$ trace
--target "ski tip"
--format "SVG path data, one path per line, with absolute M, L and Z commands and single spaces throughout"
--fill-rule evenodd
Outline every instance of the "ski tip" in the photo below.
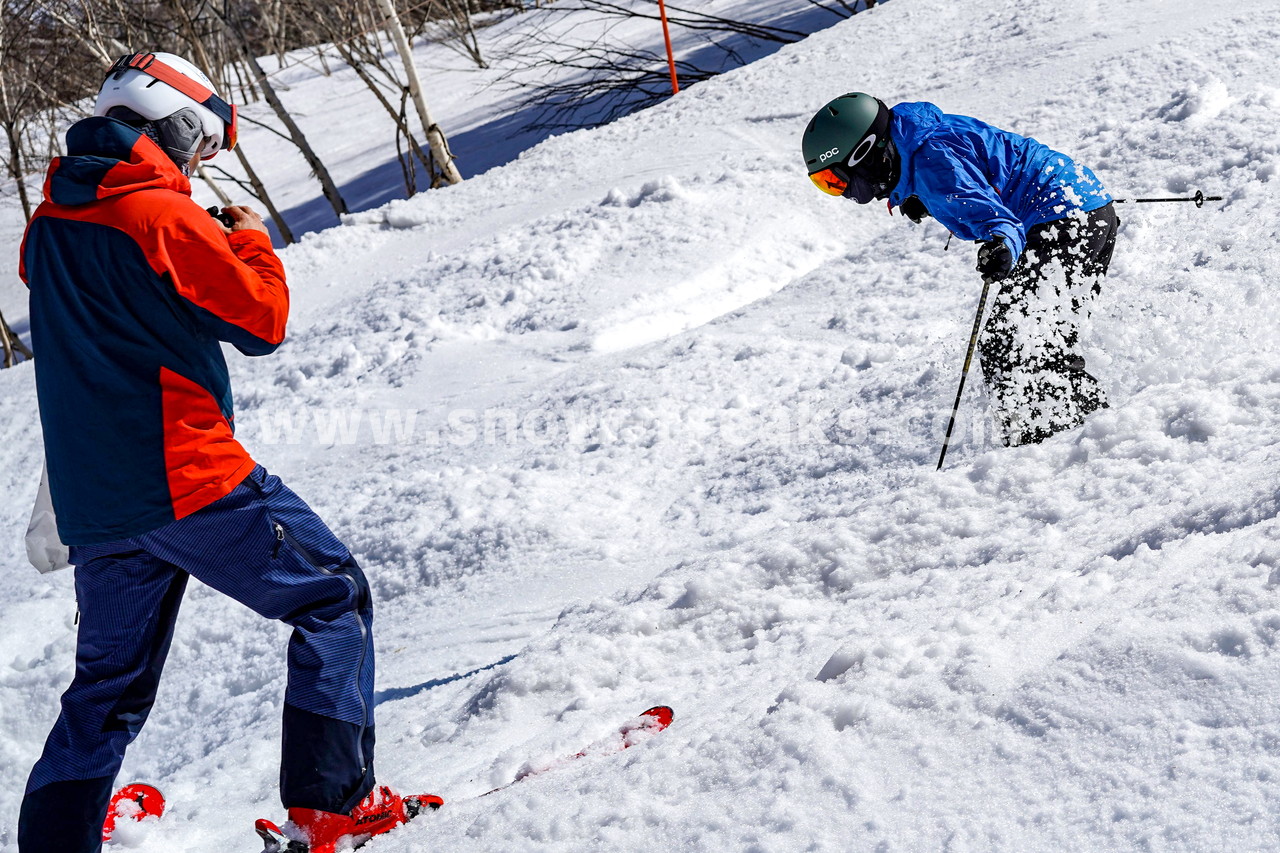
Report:
M 439 796 L 430 794 L 422 794 L 403 797 L 406 819 L 413 819 L 425 811 L 433 811 L 438 809 L 444 804 L 444 800 Z
M 281 853 L 287 849 L 288 840 L 279 826 L 268 819 L 258 819 L 255 823 L 255 831 L 264 844 L 263 853 Z
M 674 718 L 674 710 L 668 706 L 660 705 L 648 709 L 641 714 L 642 717 L 649 717 L 657 723 L 659 728 L 665 728 L 670 725 Z
M 277 835 L 284 835 L 279 826 L 270 820 L 264 818 L 258 819 L 255 823 L 255 830 L 258 834 L 269 833 L 273 833 Z
M 164 814 L 166 803 L 163 795 L 156 787 L 143 783 L 132 783 L 121 788 L 112 796 L 103 826 L 102 837 L 103 842 L 111 840 L 118 821 L 125 818 L 135 821 L 141 821 L 148 818 L 159 818 Z

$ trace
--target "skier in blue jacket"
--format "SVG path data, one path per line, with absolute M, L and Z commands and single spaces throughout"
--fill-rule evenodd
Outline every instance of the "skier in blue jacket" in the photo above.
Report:
M 1090 169 L 1028 137 L 1020 136 L 966 116 L 946 114 L 930 103 L 903 103 L 891 108 L 869 94 L 849 93 L 826 104 L 807 125 L 802 144 L 808 175 L 823 192 L 865 204 L 881 199 L 916 223 L 931 215 L 961 239 L 978 242 L 977 269 L 986 281 L 1000 284 L 979 343 L 984 379 L 994 399 L 1006 446 L 1036 443 L 1080 424 L 1089 413 L 1108 404 L 1096 379 L 1086 371 L 1079 345 L 1079 326 L 1109 266 L 1119 223 L 1108 192 Z

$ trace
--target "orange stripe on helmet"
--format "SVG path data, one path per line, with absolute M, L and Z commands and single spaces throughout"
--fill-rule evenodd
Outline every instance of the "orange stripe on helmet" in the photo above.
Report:
M 152 54 L 135 54 L 129 57 L 127 67 L 141 71 L 157 79 L 202 104 L 212 96 L 217 97 L 215 92 L 159 60 Z

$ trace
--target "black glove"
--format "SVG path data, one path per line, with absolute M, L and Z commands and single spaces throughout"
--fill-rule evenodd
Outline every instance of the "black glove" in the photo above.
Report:
M 931 215 L 921 200 L 915 196 L 910 196 L 903 201 L 900 206 L 900 212 L 914 223 L 918 224 Z
M 1008 276 L 1014 267 L 1015 260 L 1010 249 L 1005 243 L 1003 236 L 998 235 L 992 239 L 985 242 L 979 249 L 977 257 L 977 270 L 981 275 L 984 282 L 989 283 L 999 281 Z

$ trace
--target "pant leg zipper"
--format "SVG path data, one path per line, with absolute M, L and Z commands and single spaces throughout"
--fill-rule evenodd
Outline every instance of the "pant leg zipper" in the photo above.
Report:
M 363 775 L 368 770 L 363 747 L 363 736 L 368 727 L 369 709 L 359 683 L 367 655 L 366 651 L 369 643 L 369 629 L 359 612 L 359 585 L 349 573 L 331 570 L 319 564 L 278 521 L 273 521 L 276 538 L 272 555 L 273 559 L 277 558 L 282 544 L 286 542 L 312 567 L 325 574 L 341 578 L 351 585 L 357 602 L 352 612 L 360 629 L 362 641 L 356 676 L 357 682 L 357 692 L 362 712 L 362 720 L 356 743 L 358 761 L 361 766 L 360 771 Z

